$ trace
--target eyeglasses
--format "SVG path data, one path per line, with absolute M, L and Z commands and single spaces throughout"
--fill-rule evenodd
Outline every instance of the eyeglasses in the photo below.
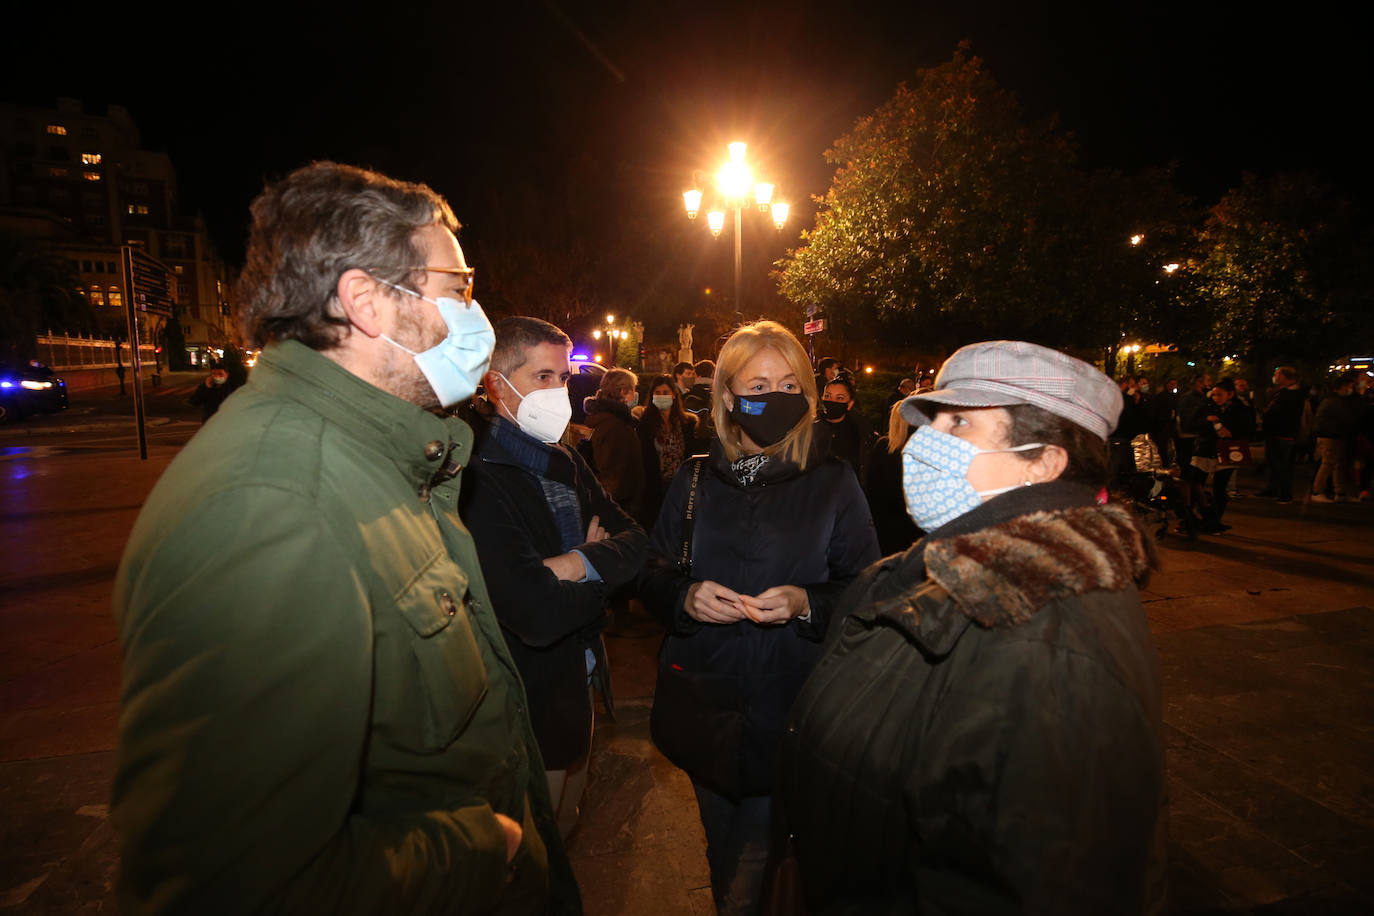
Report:
M 423 269 L 430 272 L 436 272 L 462 278 L 464 282 L 464 288 L 457 294 L 462 297 L 466 305 L 471 305 L 473 298 L 475 268 L 468 267 L 464 268 L 434 267 L 427 266 Z
M 407 272 L 417 269 L 422 269 L 428 272 L 437 272 L 463 278 L 466 285 L 456 294 L 463 299 L 465 305 L 471 305 L 473 298 L 475 268 L 465 268 L 437 267 L 425 266 L 421 268 L 406 268 Z M 370 271 L 375 274 L 378 269 L 373 267 Z

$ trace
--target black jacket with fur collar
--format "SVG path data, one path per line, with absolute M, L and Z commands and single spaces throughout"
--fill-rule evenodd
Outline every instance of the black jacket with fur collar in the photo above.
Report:
M 1136 586 L 1152 566 L 1151 546 L 1124 508 L 1096 505 L 1090 488 L 1056 483 L 1013 491 L 986 504 L 866 571 L 841 601 L 851 612 L 827 638 L 827 650 L 793 706 L 782 752 L 781 799 L 784 823 L 793 836 L 812 913 L 978 912 L 1133 913 L 1159 910 L 1163 903 L 1164 831 L 1164 752 L 1158 667 Z

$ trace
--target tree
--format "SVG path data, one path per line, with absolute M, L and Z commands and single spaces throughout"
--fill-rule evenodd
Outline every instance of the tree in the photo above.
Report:
M 1368 305 L 1370 238 L 1357 230 L 1351 206 L 1309 174 L 1283 174 L 1263 179 L 1247 172 L 1240 187 L 1230 190 L 1211 211 L 1198 238 L 1196 256 L 1190 266 L 1198 295 L 1207 306 L 1211 320 L 1209 357 L 1238 352 L 1254 365 L 1266 366 L 1272 361 L 1324 360 L 1367 345 L 1372 327 Z
M 0 348 L 27 358 L 35 355 L 37 334 L 50 330 L 70 332 L 89 331 L 93 323 L 93 315 L 88 301 L 76 292 L 77 278 L 72 262 L 56 254 L 36 240 L 14 235 L 0 234 Z
M 900 85 L 894 97 L 836 141 L 826 158 L 838 166 L 830 190 L 820 199 L 816 227 L 802 234 L 803 245 L 778 262 L 780 289 L 793 303 L 821 305 L 832 319 L 847 311 L 850 325 L 903 323 L 922 339 L 950 346 L 997 336 L 1025 337 L 1060 346 L 1102 346 L 1114 341 L 1144 305 L 1139 258 L 1131 258 L 1127 240 L 1143 224 L 1173 223 L 1180 219 L 1183 201 L 1172 189 L 1167 170 L 1133 178 L 1114 173 L 1085 174 L 1076 167 L 1074 144 L 1050 123 L 1026 124 L 1014 97 L 1000 88 L 963 44 L 950 61 L 920 73 L 914 86 Z

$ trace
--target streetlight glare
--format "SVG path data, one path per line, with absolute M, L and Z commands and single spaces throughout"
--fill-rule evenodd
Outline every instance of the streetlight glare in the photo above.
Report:
M 1163 270 L 1167 273 L 1171 274 L 1179 269 L 1180 265 L 1177 263 L 1170 263 L 1164 265 Z
M 592 332 L 594 339 L 599 340 L 601 337 L 601 329 L 594 329 Z
M 773 201 L 777 186 L 770 182 L 754 182 L 752 171 L 745 162 L 747 145 L 744 141 L 736 141 L 728 144 L 729 158 L 715 175 L 716 188 L 709 202 L 698 188 L 703 182 L 699 171 L 693 173 L 693 190 L 683 192 L 684 205 L 690 219 L 694 219 L 705 201 L 711 208 L 707 214 L 707 223 L 714 237 L 719 239 L 724 227 L 727 211 L 733 211 L 734 217 L 735 294 L 733 304 L 737 323 L 743 323 L 742 246 L 742 211 L 753 208 L 748 204 L 750 196 L 760 212 L 768 213 L 771 205 L 772 216 L 776 227 L 780 231 L 787 218 L 788 204 Z
M 771 207 L 773 220 L 776 228 L 780 231 L 785 224 L 789 215 L 790 205 L 785 202 L 774 202 Z
M 754 188 L 756 201 L 760 211 L 767 212 L 775 187 L 772 183 L 760 182 L 755 184 Z
M 613 314 L 607 314 L 606 319 L 607 324 L 613 324 L 615 319 Z
M 717 175 L 717 181 L 720 191 L 728 198 L 732 200 L 742 198 L 746 196 L 752 184 L 752 173 L 748 166 L 740 161 L 731 161 L 722 166 Z
M 1130 237 L 1130 244 L 1133 246 L 1138 246 L 1142 242 L 1144 238 L 1144 234 L 1135 234 Z

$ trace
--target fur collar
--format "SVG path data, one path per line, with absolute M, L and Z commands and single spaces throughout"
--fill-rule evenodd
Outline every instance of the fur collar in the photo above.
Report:
M 1127 509 L 1117 505 L 1066 508 L 1025 514 L 980 530 L 926 543 L 923 557 L 929 578 L 947 592 L 964 615 L 983 628 L 1010 627 L 1023 623 L 1049 602 L 1098 590 L 1120 591 L 1133 584 L 1143 585 L 1156 561 L 1152 542 L 1142 532 Z

